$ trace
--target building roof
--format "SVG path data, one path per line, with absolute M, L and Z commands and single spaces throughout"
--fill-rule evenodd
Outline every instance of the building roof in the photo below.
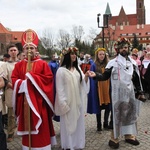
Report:
M 109 26 L 109 27 L 104 29 L 104 37 L 106 38 L 110 37 L 109 38 L 114 41 L 118 39 L 118 37 L 126 37 L 128 38 L 133 37 L 134 34 L 138 36 L 138 37 L 142 37 L 143 39 L 143 37 L 147 38 L 150 37 L 150 24 L 145 24 L 147 25 L 132 25 L 118 26 L 112 27 L 114 26 Z M 99 39 L 102 35 L 101 36 L 102 32 L 101 31 L 99 35 L 97 35 L 96 39 Z
M 110 6 L 109 8 L 109 3 L 107 3 L 106 10 L 105 9 L 105 14 L 110 15 L 111 15 Z
M 127 16 L 130 22 L 130 25 L 137 25 L 138 24 L 137 19 L 137 14 L 131 14 L 127 15 Z
M 0 34 L 10 34 L 11 35 L 11 39 L 10 39 L 12 43 L 21 42 L 21 38 L 23 33 L 23 31 L 11 31 L 7 30 L 0 22 Z
M 109 24 L 114 26 L 119 25 L 134 25 L 138 24 L 137 21 L 137 14 L 131 14 L 127 15 L 124 10 L 123 5 L 121 8 L 118 16 L 112 16 L 110 20 L 109 19 Z
M 10 31 L 8 31 L 0 22 L 0 33 L 10 33 Z

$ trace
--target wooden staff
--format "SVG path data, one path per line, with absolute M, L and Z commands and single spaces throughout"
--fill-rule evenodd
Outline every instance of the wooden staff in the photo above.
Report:
M 29 104 L 28 105 L 28 118 L 29 132 L 29 150 L 31 150 L 31 112 Z M 31 69 L 31 52 L 30 45 L 28 45 L 28 58 L 27 71 L 30 71 Z
M 27 72 L 31 71 L 32 67 L 31 60 L 31 54 L 30 43 L 31 43 L 35 40 L 37 36 L 35 32 L 33 30 L 29 29 L 24 33 L 23 37 L 23 41 L 26 45 L 27 43 L 28 56 L 27 71 Z M 31 136 L 31 109 L 28 102 L 26 101 L 27 102 L 27 106 L 25 107 L 29 107 L 27 109 L 28 113 L 28 117 L 27 120 L 28 118 L 28 123 L 29 137 L 29 150 L 31 150 L 31 139 L 32 141 Z

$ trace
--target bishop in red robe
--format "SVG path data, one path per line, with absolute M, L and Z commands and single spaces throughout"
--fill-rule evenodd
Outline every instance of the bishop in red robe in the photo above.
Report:
M 12 73 L 12 81 L 14 89 L 13 96 L 13 104 L 18 123 L 18 129 L 17 134 L 22 136 L 22 149 L 25 150 L 31 149 L 32 150 L 51 150 L 51 146 L 56 144 L 56 139 L 52 120 L 53 114 L 54 99 L 53 95 L 53 75 L 46 61 L 42 60 L 36 55 L 37 47 L 37 43 L 36 38 L 37 36 L 35 32 L 31 30 L 27 30 L 22 37 L 23 41 L 23 48 L 26 55 L 27 56 L 29 50 L 31 50 L 31 56 L 29 62 L 29 57 L 17 63 Z

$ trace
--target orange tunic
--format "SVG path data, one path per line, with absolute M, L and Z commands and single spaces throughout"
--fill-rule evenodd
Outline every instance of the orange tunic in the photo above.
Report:
M 98 90 L 99 102 L 100 106 L 104 105 L 102 104 L 107 105 L 110 103 L 110 96 L 109 92 L 110 84 L 110 80 L 109 79 L 105 81 L 98 81 Z M 102 68 L 102 74 L 104 72 L 104 68 Z

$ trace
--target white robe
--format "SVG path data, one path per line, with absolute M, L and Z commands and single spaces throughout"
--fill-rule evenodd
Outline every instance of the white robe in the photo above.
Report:
M 118 139 L 119 135 L 131 134 L 135 135 L 137 134 L 137 130 L 136 126 L 137 118 L 139 114 L 140 101 L 135 98 L 134 88 L 132 80 L 133 70 L 133 63 L 136 67 L 136 70 L 139 75 L 138 68 L 138 66 L 136 66 L 136 62 L 132 59 L 129 56 L 130 61 L 126 60 L 125 58 L 120 55 L 118 55 L 115 59 L 111 60 L 107 65 L 106 68 L 111 68 L 113 65 L 113 68 L 111 74 L 111 83 L 112 93 L 111 91 L 112 97 L 112 101 L 113 119 L 114 133 L 114 137 Z
M 5 62 L 4 64 L 3 62 L 2 68 L 3 66 L 4 73 L 7 80 L 12 83 L 11 77 L 13 69 L 14 69 L 15 65 L 17 62 Z M 5 102 L 6 106 L 10 108 L 13 107 L 12 100 L 13 90 L 10 88 L 5 88 Z
M 84 114 L 84 101 L 87 100 L 87 94 L 89 90 L 89 80 L 86 85 L 84 78 L 84 75 L 82 71 L 82 81 L 80 84 L 80 76 L 77 70 L 75 68 L 73 72 L 72 72 L 67 69 L 63 67 L 61 67 L 57 70 L 56 77 L 56 92 L 55 109 L 55 113 L 60 116 L 60 126 L 61 144 L 62 148 L 66 149 L 69 148 L 72 150 L 79 149 L 83 149 L 85 146 L 85 133 Z

